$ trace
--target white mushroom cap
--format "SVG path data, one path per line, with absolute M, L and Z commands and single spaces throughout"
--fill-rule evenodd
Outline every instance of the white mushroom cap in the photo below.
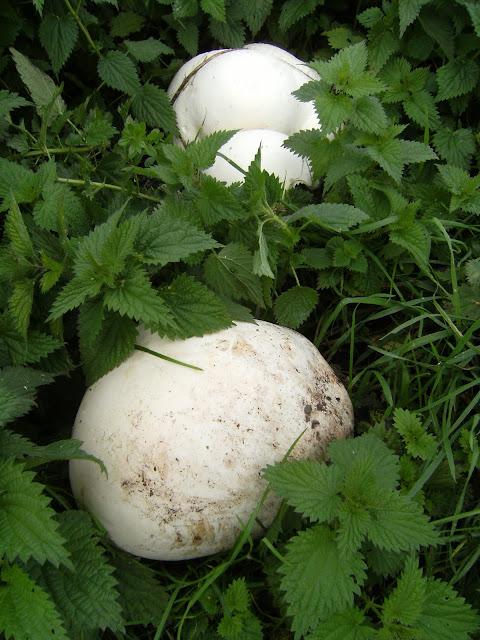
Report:
M 175 560 L 198 557 L 231 548 L 242 529 L 237 516 L 246 524 L 267 485 L 260 472 L 267 465 L 281 460 L 296 439 L 301 435 L 291 457 L 322 457 L 329 441 L 350 435 L 353 424 L 353 411 L 347 392 L 313 344 L 295 331 L 265 322 L 240 323 L 234 327 L 198 338 L 172 341 L 146 331 L 140 331 L 138 343 L 162 354 L 201 367 L 202 371 L 190 369 L 137 350 L 124 362 L 90 387 L 81 403 L 72 436 L 82 441 L 85 450 L 103 460 L 108 472 L 108 478 L 93 461 L 75 460 L 70 461 L 71 486 L 77 501 L 99 519 L 116 545 L 131 553 L 152 559 Z M 281 502 L 272 492 L 260 512 L 259 517 L 266 527 L 271 523 Z M 260 527 L 255 526 L 253 536 L 261 533 Z
M 276 48 L 269 44 L 262 47 L 226 50 L 221 53 L 209 52 L 199 59 L 197 71 L 193 72 L 197 63 L 187 62 L 187 70 L 180 69 L 172 81 L 168 93 L 172 99 L 182 140 L 187 143 L 195 139 L 199 133 L 203 137 L 219 130 L 240 129 L 271 129 L 284 132 L 286 137 L 300 130 L 320 127 L 313 103 L 301 103 L 291 93 L 313 78 L 320 76 L 293 56 L 282 50 L 272 53 Z M 185 86 L 179 90 L 187 76 Z
M 233 161 L 243 169 L 248 170 L 261 144 L 261 168 L 276 175 L 287 189 L 297 184 L 301 183 L 312 186 L 312 179 L 309 167 L 306 160 L 294 154 L 288 149 L 282 146 L 287 136 L 282 132 L 265 129 L 256 129 L 252 130 L 242 130 L 238 132 L 224 145 L 220 148 L 220 152 Z M 243 181 L 244 175 L 221 157 L 217 156 L 214 165 L 203 172 L 221 181 L 225 181 L 228 185 L 238 181 Z

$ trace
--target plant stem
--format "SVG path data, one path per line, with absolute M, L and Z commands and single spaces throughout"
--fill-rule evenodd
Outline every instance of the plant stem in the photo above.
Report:
M 124 187 L 103 182 L 88 181 L 80 179 L 64 178 L 57 177 L 56 180 L 58 182 L 75 186 L 80 186 L 85 187 L 89 185 L 93 186 L 99 189 L 103 188 L 115 191 L 124 191 Z M 161 199 L 138 192 L 134 194 L 129 194 L 142 199 L 157 203 L 161 203 L 163 201 Z
M 93 41 L 87 29 L 78 15 L 78 11 L 81 5 L 80 1 L 77 6 L 77 10 L 73 9 L 73 8 L 68 0 L 63 0 L 68 10 L 75 20 L 80 29 L 86 38 L 88 42 L 92 48 L 99 58 L 103 58 L 102 54 L 96 45 Z
M 91 151 L 96 147 L 90 146 L 84 146 L 82 147 L 71 147 L 53 148 L 49 148 L 38 150 L 33 150 L 22 154 L 22 157 L 36 157 L 44 155 L 55 154 L 55 155 L 73 153 L 81 153 Z

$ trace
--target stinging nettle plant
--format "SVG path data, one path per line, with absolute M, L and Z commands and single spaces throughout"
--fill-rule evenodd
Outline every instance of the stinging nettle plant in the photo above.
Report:
M 478 506 L 478 344 L 480 275 L 478 149 L 479 14 L 474 2 L 427 0 L 359 2 L 355 17 L 350 2 L 192 1 L 35 0 L 31 3 L 3 2 L 0 13 L 9 31 L 0 30 L 0 206 L 3 232 L 0 249 L 0 632 L 7 638 L 173 638 L 301 637 L 312 638 L 475 638 L 478 633 Z M 77 398 L 84 387 L 121 362 L 134 349 L 138 322 L 171 338 L 201 335 L 256 316 L 299 329 L 316 342 L 346 380 L 357 411 L 358 437 L 331 445 L 328 461 L 287 462 L 265 470 L 265 480 L 287 503 L 258 547 L 249 540 L 248 528 L 230 555 L 171 568 L 139 561 L 110 547 L 100 526 L 75 508 L 64 476 L 64 460 L 86 457 L 79 442 L 68 439 L 73 416 L 60 397 Z M 186 58 L 216 47 L 241 47 L 252 39 L 273 42 L 308 60 L 322 78 L 296 91 L 298 100 L 313 100 L 323 128 L 291 135 L 287 147 L 310 162 L 317 188 L 287 190 L 261 167 L 261 153 L 248 169 L 243 185 L 226 186 L 203 173 L 234 132 L 220 131 L 182 150 L 172 143 L 178 128 L 164 88 Z

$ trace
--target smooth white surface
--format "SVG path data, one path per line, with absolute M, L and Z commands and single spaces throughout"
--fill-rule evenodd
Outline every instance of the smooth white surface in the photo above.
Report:
M 247 171 L 261 144 L 261 168 L 278 176 L 287 189 L 299 183 L 311 186 L 312 180 L 308 164 L 306 160 L 294 154 L 288 149 L 282 146 L 284 141 L 287 137 L 284 133 L 266 129 L 240 130 L 224 145 L 219 150 L 222 154 L 232 160 L 243 169 Z M 244 175 L 224 159 L 217 156 L 214 164 L 203 172 L 229 184 L 239 181 L 243 181 Z
M 177 94 L 173 105 L 177 118 L 181 138 L 185 144 L 219 130 L 246 129 L 270 129 L 284 132 L 288 136 L 300 130 L 318 128 L 319 124 L 313 103 L 302 103 L 290 94 L 308 81 L 319 78 L 318 74 L 289 53 L 271 45 L 258 43 L 242 49 L 225 50 L 220 54 L 209 52 L 196 57 L 178 71 L 167 92 L 172 98 L 188 75 L 188 80 L 182 90 Z
M 73 430 L 73 437 L 83 441 L 85 450 L 103 460 L 108 470 L 108 479 L 94 462 L 74 460 L 70 462 L 70 477 L 73 492 L 79 504 L 93 513 L 105 527 L 113 542 L 128 552 L 148 558 L 175 560 L 198 557 L 231 548 L 241 530 L 237 516 L 246 523 L 267 485 L 260 475 L 266 465 L 281 460 L 296 438 L 305 430 L 293 453 L 296 458 L 321 457 L 329 440 L 349 435 L 353 425 L 353 410 L 346 391 L 315 347 L 303 336 L 288 329 L 258 320 L 257 324 L 246 323 L 200 338 L 172 341 L 141 330 L 138 343 L 173 358 L 202 367 L 203 371 L 195 371 L 136 350 L 128 359 L 89 388 L 80 406 Z M 260 520 L 268 527 L 279 505 L 278 498 L 272 492 L 260 513 Z

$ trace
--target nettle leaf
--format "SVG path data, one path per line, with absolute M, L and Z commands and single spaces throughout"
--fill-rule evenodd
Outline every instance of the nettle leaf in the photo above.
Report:
M 186 149 L 187 154 L 191 159 L 197 169 L 204 170 L 210 167 L 214 164 L 218 150 L 231 139 L 237 130 L 219 130 L 197 141 L 190 143 Z
M 250 602 L 250 595 L 244 578 L 242 577 L 233 581 L 228 587 L 224 595 L 225 601 L 230 611 L 247 612 Z
M 39 227 L 48 231 L 55 231 L 60 234 L 67 228 L 73 236 L 89 230 L 89 222 L 79 197 L 71 190 L 69 186 L 64 184 L 55 183 L 45 187 L 42 191 L 42 200 L 38 200 L 35 205 L 33 211 L 33 216 L 36 223 Z
M 60 90 L 53 81 L 47 74 L 31 63 L 29 59 L 11 46 L 10 50 L 18 72 L 23 82 L 27 88 L 37 109 L 38 114 L 42 117 L 49 111 L 49 120 L 55 117 L 62 115 L 66 110 L 66 106 L 60 94 Z
M 398 461 L 398 457 L 377 436 L 372 433 L 367 433 L 353 439 L 351 438 L 344 440 L 335 441 L 330 444 L 328 451 L 328 455 L 332 464 L 336 466 L 346 475 L 351 467 L 359 461 L 370 460 L 374 463 L 372 468 L 378 486 L 386 490 L 393 490 L 397 488 L 399 474 Z
M 179 42 L 191 56 L 195 56 L 198 52 L 199 32 L 198 26 L 192 21 L 187 20 L 183 20 L 178 22 L 175 26 L 177 30 L 177 37 Z
M 270 484 L 273 490 L 295 508 L 297 512 L 301 513 L 313 522 L 317 521 L 330 523 L 336 517 L 338 509 L 341 503 L 339 492 L 340 486 L 344 476 L 337 467 L 323 464 L 316 460 L 292 460 L 281 464 L 269 465 L 263 471 L 263 476 Z
M 134 96 L 131 105 L 132 110 L 136 118 L 151 127 L 158 127 L 174 135 L 178 135 L 175 112 L 169 99 L 165 91 L 150 83 L 147 83 L 135 88 Z
M 429 578 L 427 582 L 423 611 L 416 621 L 415 625 L 421 632 L 426 640 L 436 640 L 440 638 L 447 640 L 469 640 L 471 634 L 478 630 L 480 623 L 480 618 L 470 605 L 466 603 L 464 598 L 459 596 L 450 585 L 442 581 Z
M 470 16 L 476 35 L 480 38 L 480 6 L 475 1 L 471 0 L 460 0 L 460 4 L 462 4 L 467 10 Z
M 262 280 L 253 273 L 253 256 L 241 243 L 230 243 L 217 253 L 210 254 L 204 262 L 204 273 L 207 284 L 220 294 L 235 300 L 243 299 L 251 301 L 263 308 L 266 306 L 263 297 Z
M 25 106 L 30 106 L 32 103 L 21 96 L 15 92 L 11 92 L 4 89 L 0 91 L 0 118 L 4 118 L 8 114 L 14 109 L 19 108 Z
M 227 187 L 219 182 L 211 176 L 205 175 L 201 178 L 200 193 L 198 198 L 195 203 L 196 208 L 200 214 L 203 221 L 206 226 L 211 226 L 222 220 L 238 220 L 245 217 L 245 212 L 240 203 L 234 196 Z
M 415 122 L 424 128 L 429 127 L 430 131 L 438 129 L 441 123 L 438 111 L 436 107 L 434 98 L 430 93 L 424 90 L 420 90 L 412 93 L 402 101 L 403 107 L 408 117 Z
M 402 225 L 396 225 L 389 235 L 390 241 L 402 247 L 414 255 L 414 257 L 424 262 L 428 261 L 430 253 L 431 241 L 427 228 L 421 223 L 417 221 L 411 221 Z
M 125 54 L 117 50 L 110 50 L 99 60 L 97 68 L 98 74 L 105 84 L 110 87 L 131 95 L 135 95 L 140 89 L 140 83 L 136 67 L 130 58 Z
M 4 227 L 5 233 L 10 242 L 11 248 L 16 256 L 28 259 L 33 257 L 35 253 L 33 245 L 21 213 L 16 201 L 12 201 L 11 206 L 7 214 Z
M 132 56 L 139 61 L 146 63 L 155 61 L 160 55 L 174 55 L 174 50 L 170 47 L 162 42 L 152 37 L 145 40 L 136 41 L 124 40 L 124 44 Z
M 314 102 L 316 112 L 319 120 L 322 124 L 322 129 L 325 134 L 334 133 L 344 122 L 348 120 L 352 112 L 354 105 L 352 98 L 342 93 L 335 93 L 328 90 L 317 95 Z
M 329 617 L 328 620 L 318 622 L 314 631 L 308 635 L 307 640 L 372 640 L 374 632 L 373 628 L 369 624 L 369 620 L 362 611 L 355 607 L 347 607 L 340 612 Z
M 243 18 L 253 35 L 254 36 L 258 33 L 271 11 L 273 3 L 273 0 L 240 0 L 240 5 L 243 10 Z
M 203 11 L 211 16 L 216 20 L 222 22 L 226 22 L 226 11 L 225 0 L 200 0 L 200 4 Z
M 22 334 L 26 335 L 29 326 L 31 313 L 33 304 L 35 281 L 30 279 L 24 279 L 14 283 L 12 292 L 9 301 L 9 309 L 13 320 L 17 328 Z
M 461 57 L 457 57 L 436 70 L 438 87 L 437 100 L 440 101 L 445 100 L 463 95 L 473 90 L 477 83 L 479 76 L 479 68 L 477 63 L 471 58 Z
M 132 268 L 116 283 L 115 288 L 107 290 L 104 295 L 104 303 L 107 309 L 118 312 L 122 315 L 148 324 L 154 323 L 166 327 L 175 327 L 174 323 L 170 313 L 164 302 L 159 296 L 148 277 L 146 270 L 139 266 Z
M 257 232 L 258 236 L 259 248 L 254 252 L 253 271 L 254 275 L 265 276 L 270 278 L 274 278 L 274 274 L 270 265 L 269 256 L 270 258 L 270 251 L 263 230 L 263 223 L 259 223 Z
M 125 316 L 121 316 L 113 312 L 105 311 L 101 328 L 97 332 L 94 339 L 80 339 L 80 349 L 83 366 L 86 376 L 87 384 L 91 384 L 109 371 L 123 362 L 133 350 L 137 335 L 137 325 L 133 320 Z M 81 335 L 88 335 L 88 326 L 82 326 Z
M 418 17 L 421 9 L 424 5 L 428 4 L 433 0 L 399 0 L 399 7 L 398 7 L 400 23 L 400 37 L 403 36 L 408 26 L 414 22 Z
M 284 141 L 284 146 L 290 149 L 298 155 L 309 159 L 310 165 L 314 180 L 319 179 L 327 173 L 332 163 L 337 159 L 341 152 L 339 140 L 331 140 L 326 137 L 322 137 L 317 130 L 309 130 L 295 133 Z
M 345 556 L 341 554 L 335 541 L 335 535 L 326 525 L 317 525 L 305 531 L 302 531 L 289 541 L 284 563 L 278 570 L 283 575 L 281 587 L 285 592 L 285 599 L 288 604 L 287 614 L 293 617 L 292 629 L 297 640 L 311 628 L 315 628 L 319 620 L 353 604 L 354 595 L 360 593 L 360 587 L 366 578 L 366 566 L 359 551 Z
M 301 219 L 306 219 L 321 225 L 321 226 L 336 232 L 340 232 L 345 231 L 355 226 L 369 217 L 367 214 L 353 206 L 348 204 L 326 203 L 322 203 L 317 205 L 308 205 L 300 209 L 289 217 L 288 221 L 291 222 Z
M 5 314 L 0 321 L 0 331 L 3 341 L 3 345 L 7 350 L 9 358 L 4 364 L 9 364 L 21 365 L 39 362 L 42 358 L 46 358 L 56 350 L 63 346 L 63 342 L 59 339 L 38 330 L 32 330 L 28 331 L 27 335 L 23 334 L 16 328 L 13 320 L 9 314 Z
M 371 519 L 368 536 L 372 543 L 381 549 L 390 550 L 418 550 L 419 547 L 437 544 L 439 540 L 439 536 L 418 504 L 409 499 L 408 496 L 393 492 L 384 494 L 381 507 L 376 512 L 376 517 Z
M 465 273 L 467 280 L 472 287 L 480 288 L 480 259 L 472 259 L 467 262 L 465 266 Z
M 104 283 L 89 276 L 75 277 L 66 284 L 55 300 L 51 308 L 47 321 L 51 321 L 59 318 L 66 313 L 78 307 L 88 298 L 92 298 L 98 295 Z
M 33 581 L 22 568 L 16 565 L 11 565 L 4 568 L 1 573 L 1 579 L 4 584 L 0 585 L 0 631 L 7 639 L 12 638 L 19 639 L 35 638 L 39 640 L 51 640 L 53 636 L 57 640 L 68 640 L 69 636 L 67 634 L 60 616 L 48 594 Z
M 422 576 L 422 570 L 418 568 L 418 560 L 411 558 L 407 562 L 406 566 L 400 577 L 394 590 L 384 602 L 382 609 L 382 622 L 385 623 L 397 622 L 407 626 L 414 626 L 420 615 L 424 607 L 427 585 L 427 581 Z
M 122 607 L 123 615 L 127 621 L 144 621 L 145 625 L 150 624 L 159 625 L 168 602 L 168 593 L 156 578 L 156 572 L 148 566 L 130 555 L 119 553 L 110 558 L 110 563 L 114 568 L 114 577 L 117 582 L 116 588 L 119 594 L 119 601 Z
M 17 163 L 10 162 L 4 158 L 0 158 L 0 197 L 4 201 L 0 210 L 5 210 L 12 206 L 13 202 L 19 203 L 29 203 L 34 201 L 39 197 L 40 189 L 35 174 L 30 170 Z
M 27 413 L 34 406 L 37 387 L 46 384 L 53 382 L 53 378 L 50 374 L 30 368 L 19 366 L 11 366 L 0 369 L 0 427 Z
M 439 44 L 445 55 L 449 59 L 453 58 L 455 51 L 455 34 L 452 21 L 450 19 L 446 19 L 440 12 L 432 11 L 422 12 L 419 20 L 426 34 Z
M 281 14 L 280 13 L 279 26 L 281 31 L 285 31 L 301 19 L 311 14 L 315 9 L 321 0 L 307 0 L 300 3 L 296 2 L 296 0 L 287 0 L 283 4 Z
M 305 322 L 316 306 L 318 302 L 318 292 L 309 287 L 297 285 L 280 294 L 276 300 L 274 306 L 274 311 L 277 322 L 282 325 L 295 329 Z
M 355 100 L 349 117 L 352 124 L 357 128 L 363 131 L 375 133 L 380 133 L 388 126 L 388 120 L 381 102 L 374 96 L 365 96 Z
M 424 460 L 429 459 L 433 454 L 438 444 L 433 434 L 428 433 L 417 414 L 407 410 L 396 408 L 393 413 L 394 427 L 401 436 L 408 452 L 413 457 L 418 457 Z
M 433 136 L 433 143 L 436 151 L 439 156 L 448 163 L 467 170 L 470 166 L 471 158 L 475 152 L 476 144 L 475 137 L 471 129 L 460 128 L 455 131 L 449 128 L 442 128 Z
M 187 220 L 174 215 L 174 212 L 170 211 L 164 207 L 156 209 L 151 215 L 143 217 L 135 242 L 135 249 L 143 263 L 162 266 L 170 262 L 178 262 L 191 254 L 215 248 L 220 246 L 211 236 L 192 224 Z
M 111 26 L 110 35 L 114 38 L 118 37 L 123 38 L 131 34 L 142 30 L 145 23 L 145 18 L 139 14 L 132 11 L 121 11 L 112 19 Z
M 182 339 L 194 336 L 200 336 L 232 326 L 232 321 L 220 299 L 211 291 L 192 277 L 182 274 L 167 287 L 162 288 L 159 292 L 170 312 L 175 322 L 175 326 L 171 331 L 167 328 L 166 332 L 171 338 L 178 337 Z
M 59 15 L 51 13 L 44 15 L 39 28 L 39 34 L 40 40 L 50 59 L 54 72 L 58 73 L 70 56 L 77 41 L 79 32 L 77 23 L 71 14 L 67 14 Z
M 108 564 L 103 549 L 98 543 L 90 518 L 86 513 L 78 511 L 65 511 L 57 516 L 60 532 L 65 539 L 72 566 L 71 568 L 63 567 L 56 569 L 47 563 L 43 567 L 37 566 L 30 568 L 30 574 L 43 589 L 49 592 L 63 618 L 65 626 L 69 632 L 69 637 L 76 640 L 84 634 L 94 630 L 109 628 L 113 631 L 123 631 L 123 624 L 120 605 L 118 601 L 118 593 L 115 588 L 116 581 L 113 576 L 114 568 Z
M 242 48 L 245 43 L 245 28 L 242 22 L 238 19 L 233 18 L 231 13 L 227 13 L 226 21 L 218 21 L 211 17 L 209 21 L 209 29 L 213 37 L 223 45 L 229 48 Z
M 58 530 L 58 525 L 54 519 L 55 512 L 49 507 L 50 499 L 43 494 L 44 485 L 33 481 L 35 474 L 29 471 L 24 471 L 23 464 L 15 462 L 11 459 L 0 461 L 0 555 L 6 554 L 7 558 L 13 562 L 18 558 L 24 562 L 33 557 L 38 563 L 42 564 L 48 561 L 57 568 L 61 563 L 71 566 L 64 544 L 65 540 Z

